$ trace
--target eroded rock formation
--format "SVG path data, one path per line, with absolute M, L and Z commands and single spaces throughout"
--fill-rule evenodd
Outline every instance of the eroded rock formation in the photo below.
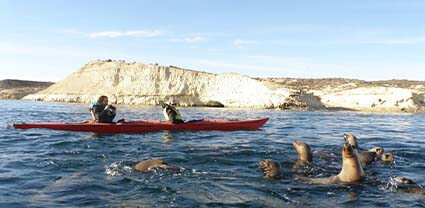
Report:
M 120 61 L 100 61 L 87 64 L 76 72 L 45 90 L 25 97 L 27 99 L 42 101 L 77 102 L 87 103 L 92 102 L 100 95 L 107 95 L 112 103 L 125 104 L 158 105 L 160 101 L 174 99 L 180 106 L 215 106 L 253 108 L 278 108 L 290 94 L 290 90 L 280 86 L 275 86 L 271 88 L 260 81 L 235 73 L 217 74 L 188 70 L 172 66 L 162 66 L 138 63 L 128 63 Z
M 246 108 L 266 108 L 308 110 L 313 109 L 348 110 L 378 112 L 425 112 L 425 82 L 402 80 L 379 81 L 371 82 L 348 79 L 330 79 L 252 78 L 234 73 L 215 74 L 184 69 L 173 66 L 160 66 L 156 64 L 130 63 L 119 61 L 106 60 L 88 63 L 76 72 L 59 82 L 40 92 L 26 96 L 24 99 L 43 101 L 76 102 L 85 103 L 94 102 L 99 95 L 107 95 L 112 103 L 125 104 L 158 105 L 160 101 L 166 101 L 173 98 L 181 106 L 239 107 Z

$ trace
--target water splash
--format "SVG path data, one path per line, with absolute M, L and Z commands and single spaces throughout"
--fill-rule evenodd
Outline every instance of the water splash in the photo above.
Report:
M 111 176 L 115 176 L 113 177 L 119 176 L 123 176 L 125 175 L 133 172 L 133 168 L 125 163 L 124 161 L 117 161 L 119 162 L 114 162 L 111 164 L 107 166 L 105 166 L 105 171 L 106 175 Z

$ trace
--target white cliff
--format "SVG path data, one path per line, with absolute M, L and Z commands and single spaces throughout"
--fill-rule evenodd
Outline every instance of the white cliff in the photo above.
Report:
M 173 66 L 159 66 L 155 64 L 130 63 L 109 60 L 89 63 L 63 80 L 38 93 L 29 95 L 23 98 L 29 100 L 89 103 L 95 101 L 99 95 L 107 95 L 112 103 L 123 104 L 158 105 L 160 101 L 166 101 L 173 98 L 180 106 L 214 106 L 252 108 L 309 109 L 349 110 L 375 112 L 425 112 L 425 91 L 424 82 L 403 80 L 395 80 L 368 82 L 360 80 L 340 79 L 302 79 L 280 78 L 256 79 L 234 73 L 215 74 L 178 68 Z
M 213 104 L 221 104 L 228 107 L 269 108 L 275 108 L 282 104 L 289 95 L 291 91 L 283 87 L 276 89 L 271 89 L 261 82 L 246 76 L 232 73 L 226 74 L 214 74 L 203 72 L 182 69 L 171 66 L 170 67 L 138 63 L 131 63 L 112 61 L 100 61 L 87 64 L 79 70 L 61 81 L 38 93 L 27 96 L 24 99 L 43 101 L 76 102 L 88 103 L 94 101 L 99 95 L 107 95 L 112 103 L 125 104 L 157 105 L 162 100 L 174 99 L 179 105 L 186 106 L 205 106 Z
M 327 108 L 337 108 L 361 111 L 390 112 L 416 112 L 423 111 L 425 106 L 424 103 L 424 93 L 413 89 L 390 87 L 360 87 L 357 88 L 328 93 L 318 92 L 322 102 Z

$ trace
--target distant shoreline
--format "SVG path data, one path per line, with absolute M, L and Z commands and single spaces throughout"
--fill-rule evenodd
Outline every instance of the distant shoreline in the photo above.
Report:
M 10 79 L 6 79 L 4 80 L 0 80 L 0 99 L 20 99 L 30 94 L 36 93 L 40 91 L 45 89 L 54 84 L 53 82 L 48 82 L 32 81 L 26 80 Z

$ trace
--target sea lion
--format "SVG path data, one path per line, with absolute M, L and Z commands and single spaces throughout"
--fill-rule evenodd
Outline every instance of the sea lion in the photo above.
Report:
M 154 171 L 155 168 L 159 168 L 167 170 L 172 171 L 172 172 L 177 171 L 177 168 L 171 166 L 166 163 L 165 161 L 157 159 L 149 159 L 151 160 L 146 160 L 138 162 L 134 167 L 135 170 L 142 172 L 149 172 Z
M 358 150 L 359 151 L 360 151 L 357 140 L 358 140 L 357 137 L 351 134 L 344 134 L 343 136 L 345 141 L 350 144 L 354 146 L 354 148 Z
M 381 156 L 381 160 L 385 162 L 393 162 L 394 160 L 394 154 L 392 153 L 386 153 Z
M 81 172 L 77 172 L 70 175 L 61 176 L 55 179 L 48 185 L 46 187 L 34 190 L 34 193 L 30 195 L 29 202 L 31 204 L 30 207 L 50 207 L 45 203 L 54 201 L 58 199 L 54 197 L 58 196 L 54 193 L 61 193 L 68 192 L 71 188 L 71 190 L 75 187 L 80 187 L 85 185 L 89 183 L 93 183 L 95 181 L 95 177 L 89 175 Z M 50 205 L 54 208 L 55 206 Z
M 265 178 L 274 179 L 279 179 L 283 177 L 283 170 L 280 164 L 277 162 L 276 161 L 267 159 L 268 160 L 261 160 L 259 164 L 259 165 L 263 172 Z
M 358 154 L 361 165 L 364 166 L 369 164 L 376 160 L 377 154 L 376 150 L 381 150 L 379 147 L 375 150 L 373 151 L 360 152 L 359 146 L 357 140 L 358 140 L 357 137 L 351 134 L 344 134 L 344 140 L 348 143 L 352 145 L 356 150 Z
M 312 162 L 313 158 L 312 152 L 310 147 L 307 143 L 300 141 L 294 141 L 293 144 L 293 146 L 297 153 L 298 157 L 298 159 L 294 165 L 293 168 L 299 168 L 308 165 Z
M 335 176 L 333 176 L 326 178 L 314 178 L 298 177 L 300 178 L 314 184 L 324 184 L 347 183 L 351 183 L 360 182 L 364 177 L 364 173 L 361 165 L 356 151 L 354 147 L 348 143 L 344 143 L 341 154 L 342 156 L 342 168 L 339 174 Z
M 376 152 L 372 152 L 366 151 L 367 152 L 362 152 L 358 153 L 359 159 L 362 166 L 364 166 L 370 164 L 375 161 L 375 160 L 377 156 Z
M 384 151 L 385 150 L 381 147 L 375 147 L 370 149 L 366 152 L 363 152 L 359 153 L 359 157 L 360 161 L 363 166 L 369 164 L 373 162 L 378 158 L 379 158 L 383 155 Z
M 405 177 L 396 177 L 392 179 L 393 181 L 399 184 L 415 184 L 412 179 Z
M 412 179 L 405 177 L 396 177 L 391 180 L 397 183 L 397 190 L 398 192 L 407 193 L 420 194 L 425 195 L 425 189 L 421 186 L 415 183 Z
M 376 152 L 376 155 L 378 158 L 381 157 L 384 152 L 384 148 L 382 147 L 375 147 L 370 149 L 367 151 L 372 152 Z

